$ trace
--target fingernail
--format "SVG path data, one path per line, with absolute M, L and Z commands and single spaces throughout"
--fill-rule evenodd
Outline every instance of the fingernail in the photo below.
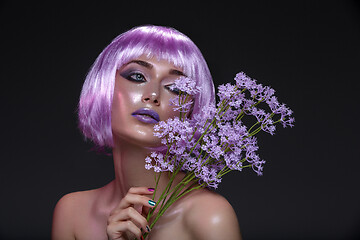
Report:
M 152 200 L 149 200 L 148 202 L 151 206 L 155 206 L 156 204 L 156 202 Z
M 154 192 L 155 189 L 153 188 L 148 188 L 148 191 L 153 192 Z
M 151 230 L 149 226 L 148 225 L 146 226 L 147 232 L 148 232 L 152 231 Z

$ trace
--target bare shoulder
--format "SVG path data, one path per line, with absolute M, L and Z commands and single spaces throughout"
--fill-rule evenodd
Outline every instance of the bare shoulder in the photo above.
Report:
M 56 205 L 54 212 L 55 214 L 59 214 L 63 215 L 69 213 L 81 211 L 88 206 L 89 206 L 94 199 L 97 194 L 95 193 L 99 190 L 97 189 L 94 190 L 82 191 L 70 193 L 65 195 L 60 199 Z
M 79 222 L 79 217 L 86 215 L 91 207 L 97 194 L 95 193 L 99 190 L 95 189 L 96 190 L 82 191 L 71 193 L 65 195 L 58 201 L 54 210 L 52 228 L 52 240 L 61 239 L 75 239 L 75 235 L 76 223 Z
M 186 225 L 194 239 L 227 239 L 240 240 L 241 236 L 238 222 L 236 214 L 230 203 L 222 196 L 208 190 L 202 190 L 194 192 L 184 201 L 188 201 L 186 214 L 184 219 Z

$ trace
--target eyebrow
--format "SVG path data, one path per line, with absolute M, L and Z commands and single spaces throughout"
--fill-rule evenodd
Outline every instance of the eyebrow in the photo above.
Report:
M 145 61 L 139 60 L 133 60 L 129 62 L 124 65 L 128 65 L 132 63 L 136 63 L 137 64 L 145 67 L 149 69 L 152 69 L 153 67 L 153 65 Z
M 153 65 L 145 61 L 139 60 L 133 60 L 124 65 L 127 65 L 131 63 L 135 63 L 149 69 L 152 69 L 153 67 Z M 174 75 L 183 76 L 187 77 L 188 76 L 181 71 L 174 69 L 170 69 L 169 72 L 169 74 Z
M 169 72 L 169 74 L 174 75 L 182 76 L 187 77 L 187 75 L 186 75 L 182 72 L 178 70 L 174 69 L 171 69 Z

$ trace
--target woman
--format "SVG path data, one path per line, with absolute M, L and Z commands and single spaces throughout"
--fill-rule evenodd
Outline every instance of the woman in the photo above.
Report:
M 155 123 L 178 115 L 169 104 L 169 100 L 178 93 L 170 88 L 176 78 L 185 76 L 196 80 L 198 86 L 202 86 L 202 91 L 194 97 L 192 113 L 196 113 L 215 100 L 213 82 L 205 60 L 196 45 L 186 36 L 171 28 L 155 26 L 142 26 L 130 30 L 118 36 L 99 56 L 92 67 L 84 83 L 79 104 L 79 124 L 82 132 L 99 147 L 112 147 L 115 173 L 115 179 L 102 188 L 68 194 L 59 200 L 54 211 L 52 238 L 64 240 L 69 239 L 140 239 L 142 232 L 146 231 L 150 232 L 148 239 L 182 239 L 240 239 L 240 232 L 233 208 L 222 196 L 205 189 L 194 191 L 180 199 L 169 208 L 151 230 L 144 216 L 157 203 L 151 200 L 154 184 L 154 172 L 146 170 L 144 160 L 153 147 L 160 147 L 160 139 L 153 136 L 153 127 Z M 167 174 L 162 174 L 157 193 L 161 193 L 169 181 Z M 184 177 L 179 173 L 174 184 Z M 160 197 L 156 193 L 155 200 Z

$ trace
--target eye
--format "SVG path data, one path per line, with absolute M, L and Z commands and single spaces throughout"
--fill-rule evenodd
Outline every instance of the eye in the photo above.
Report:
M 131 72 L 129 73 L 121 74 L 123 77 L 131 81 L 138 82 L 145 82 L 146 80 L 143 74 L 138 72 Z
M 133 73 L 129 75 L 129 80 L 131 80 L 139 82 L 145 82 L 146 80 L 143 74 L 139 73 Z
M 177 95 L 180 95 L 180 90 L 177 88 L 173 86 L 175 85 L 172 84 L 170 85 L 166 85 L 165 88 L 171 92 Z

